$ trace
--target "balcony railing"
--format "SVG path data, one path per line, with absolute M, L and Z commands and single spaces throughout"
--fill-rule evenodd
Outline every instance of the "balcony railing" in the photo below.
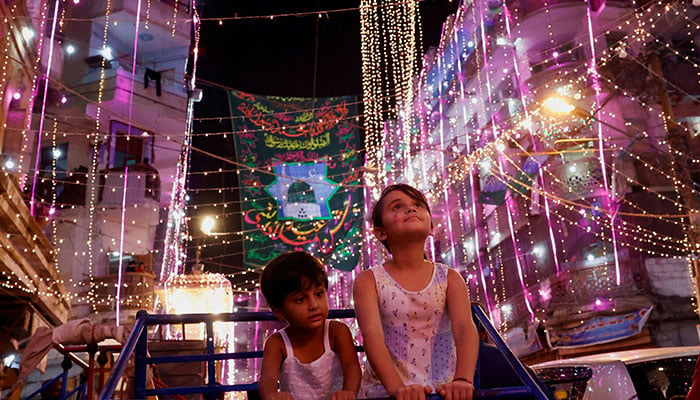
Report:
M 577 0 L 520 0 L 518 3 L 518 7 L 519 15 L 523 17 L 528 15 L 539 10 L 543 10 L 549 8 L 560 5 L 569 4 L 574 4 L 578 5 L 585 4 Z
M 88 58 L 94 62 L 82 78 L 82 83 L 74 87 L 77 92 L 93 100 L 97 99 L 100 81 L 104 79 L 103 92 L 103 101 L 114 100 L 118 90 L 131 92 L 132 76 L 132 68 L 129 59 L 111 60 L 107 62 L 103 78 L 101 70 L 101 58 Z M 156 68 L 146 64 L 139 63 L 133 75 L 134 89 L 134 95 L 169 103 L 181 101 L 186 102 L 187 91 L 181 77 L 172 69 L 156 71 L 160 74 L 160 95 L 156 89 L 158 85 L 152 76 L 149 81 L 149 88 L 144 87 L 147 68 Z M 167 95 L 172 97 L 167 100 L 162 100 Z
M 580 159 L 575 162 L 563 163 L 556 165 L 550 165 L 549 170 L 557 179 L 550 180 L 549 186 L 556 196 L 569 200 L 576 200 L 606 195 L 603 183 L 603 178 L 599 162 L 594 158 Z
M 134 357 L 133 393 L 128 393 L 129 398 L 145 399 L 151 396 L 166 396 L 200 394 L 207 398 L 215 398 L 229 392 L 235 392 L 242 397 L 246 395 L 246 391 L 257 392 L 257 383 L 226 383 L 217 381 L 217 361 L 258 358 L 262 357 L 262 351 L 216 353 L 214 343 L 214 323 L 225 321 L 235 322 L 266 321 L 275 320 L 271 312 L 248 312 L 209 314 L 151 315 L 142 311 L 137 317 L 129 338 L 125 344 L 99 397 L 100 400 L 109 400 L 114 398 L 118 383 L 130 378 L 125 373 L 127 364 L 132 356 Z M 475 390 L 474 399 L 501 399 L 528 398 L 542 400 L 549 398 L 539 385 L 502 339 L 480 306 L 471 305 L 472 315 L 476 323 L 484 328 L 487 335 L 493 342 L 509 367 L 519 378 L 523 385 L 517 386 Z M 188 355 L 180 354 L 171 354 L 155 356 L 149 351 L 154 342 L 148 338 L 149 326 L 204 323 L 206 327 L 206 353 Z M 187 382 L 190 386 L 150 388 L 147 384 L 147 370 L 150 365 L 185 363 L 205 363 L 207 371 L 207 383 L 200 385 Z M 328 318 L 354 318 L 354 310 L 330 310 Z M 478 388 L 480 378 L 478 365 L 474 380 Z M 442 399 L 438 394 L 425 396 L 431 400 Z M 479 362 L 488 363 L 490 359 L 484 358 Z M 493 372 L 491 368 L 484 368 L 483 371 Z

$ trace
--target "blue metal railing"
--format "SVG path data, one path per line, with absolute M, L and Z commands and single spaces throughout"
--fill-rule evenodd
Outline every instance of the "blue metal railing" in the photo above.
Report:
M 276 319 L 271 312 L 248 312 L 213 314 L 186 314 L 182 315 L 150 314 L 144 311 L 139 311 L 133 329 L 121 352 L 103 389 L 99 396 L 99 400 L 111 400 L 119 380 L 124 373 L 128 360 L 134 354 L 134 399 L 144 399 L 148 396 L 157 396 L 181 394 L 204 394 L 207 398 L 218 393 L 234 391 L 248 391 L 257 390 L 257 383 L 245 384 L 223 385 L 216 382 L 215 362 L 223 360 L 257 358 L 262 357 L 263 351 L 214 354 L 214 339 L 213 322 L 239 322 L 272 321 Z M 149 325 L 185 324 L 190 323 L 206 323 L 206 354 L 149 357 L 147 335 Z M 549 399 L 532 376 L 512 352 L 497 332 L 480 306 L 472 304 L 472 313 L 476 322 L 484 327 L 495 344 L 523 383 L 523 386 L 488 389 L 476 389 L 474 399 L 506 399 L 529 398 L 539 400 Z M 203 386 L 196 386 L 146 389 L 146 365 L 179 362 L 207 362 L 207 384 Z M 355 318 L 354 310 L 331 310 L 329 319 Z M 440 395 L 430 395 L 426 398 L 433 400 L 441 399 Z M 478 375 L 475 380 L 478 388 Z

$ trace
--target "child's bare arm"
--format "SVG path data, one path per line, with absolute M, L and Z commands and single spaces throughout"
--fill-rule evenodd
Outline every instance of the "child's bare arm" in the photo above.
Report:
M 329 327 L 332 340 L 333 351 L 338 355 L 343 371 L 343 391 L 348 391 L 353 393 L 355 398 L 359 390 L 361 378 L 361 371 L 353 338 L 349 328 L 342 322 L 332 321 Z
M 260 395 L 263 400 L 277 399 L 281 399 L 285 398 L 292 399 L 291 395 L 284 396 L 280 397 L 278 390 L 279 373 L 285 356 L 284 351 L 284 344 L 279 333 L 275 333 L 266 340 L 264 348 L 263 357 L 260 375 L 258 382 L 258 390 Z
M 454 378 L 458 380 L 446 384 L 437 391 L 446 398 L 459 399 L 471 399 L 474 391 L 473 380 L 478 355 L 479 343 L 478 333 L 472 318 L 471 309 L 467 286 L 459 273 L 454 270 L 449 269 L 448 276 L 447 303 L 456 350 L 457 358 Z M 448 397 L 446 392 L 450 392 Z

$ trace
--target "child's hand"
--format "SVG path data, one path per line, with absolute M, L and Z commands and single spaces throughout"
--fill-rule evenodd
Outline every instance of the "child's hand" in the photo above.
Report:
M 330 400 L 352 400 L 356 399 L 356 396 L 354 392 L 345 390 L 340 390 L 342 391 L 338 391 L 331 394 Z
M 439 386 L 436 388 L 436 392 L 442 396 L 446 400 L 471 400 L 473 396 L 474 388 L 473 384 L 469 382 L 462 380 L 457 380 L 455 381 L 449 382 Z
M 281 392 L 276 392 L 269 395 L 266 400 L 293 400 L 293 396 L 289 393 L 279 391 Z
M 432 392 L 432 388 L 429 386 L 424 386 L 416 384 L 410 385 L 402 386 L 396 389 L 389 393 L 394 399 L 399 400 L 425 400 L 426 394 L 430 394 Z

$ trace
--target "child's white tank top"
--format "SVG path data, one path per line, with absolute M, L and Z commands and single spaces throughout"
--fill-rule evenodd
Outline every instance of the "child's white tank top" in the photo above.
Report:
M 286 333 L 286 328 L 279 332 L 284 342 L 287 355 L 281 366 L 280 383 L 280 390 L 291 394 L 295 400 L 314 400 L 329 399 L 331 394 L 342 389 L 343 381 L 342 367 L 337 354 L 331 349 L 329 339 L 329 327 L 330 321 L 326 320 L 324 331 L 324 353 L 317 359 L 309 363 L 302 363 L 296 358 L 290 341 Z
M 449 315 L 447 311 L 447 275 L 449 267 L 443 264 L 435 263 L 432 278 L 426 287 L 418 291 L 409 291 L 400 286 L 387 272 L 382 264 L 371 268 L 375 281 L 378 295 L 380 316 L 386 344 L 396 369 L 405 384 L 417 384 L 434 387 L 452 380 L 456 363 L 456 356 Z M 387 397 L 388 394 L 368 362 L 366 362 L 360 392 L 360 398 L 370 398 Z M 461 309 L 454 312 L 467 312 Z

